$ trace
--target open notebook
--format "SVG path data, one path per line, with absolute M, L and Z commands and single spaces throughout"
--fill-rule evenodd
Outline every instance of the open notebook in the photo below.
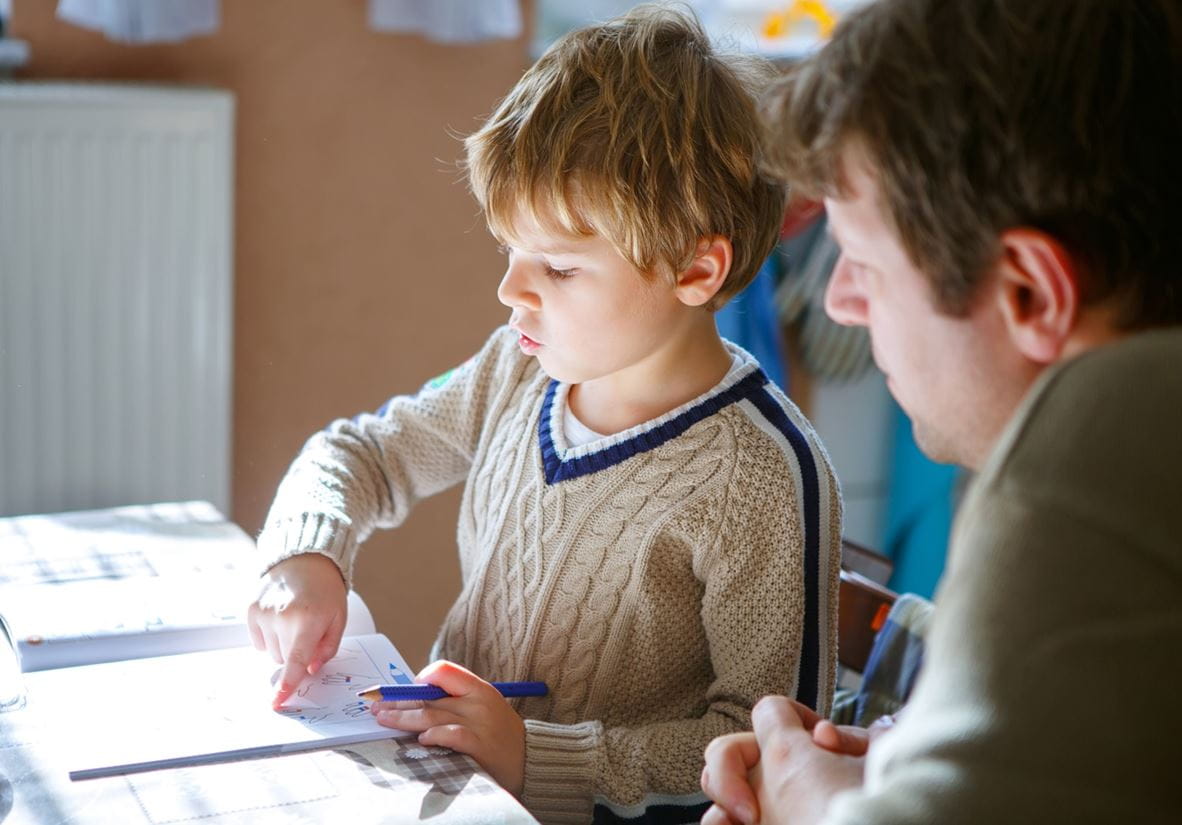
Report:
M 310 750 L 392 737 L 399 732 L 378 725 L 356 692 L 375 683 L 410 684 L 412 673 L 401 654 L 383 634 L 345 637 L 336 657 L 304 682 L 282 712 L 273 711 L 270 705 L 279 668 L 268 656 L 251 648 L 230 648 L 42 671 L 25 675 L 28 705 L 59 721 L 52 730 L 53 747 L 74 780 Z
M 259 559 L 253 539 L 206 501 L 172 502 L 76 512 L 19 516 L 0 519 L 0 609 L 11 626 L 25 673 L 53 668 L 247 645 L 246 608 L 257 596 Z M 374 632 L 373 619 L 361 598 L 350 590 L 346 635 Z

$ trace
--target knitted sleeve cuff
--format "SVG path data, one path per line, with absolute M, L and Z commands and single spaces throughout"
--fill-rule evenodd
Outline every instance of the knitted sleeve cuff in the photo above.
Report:
M 591 821 L 593 787 L 598 751 L 602 741 L 603 728 L 600 722 L 586 722 L 569 726 L 527 719 L 525 775 L 522 800 L 531 813 L 546 825 L 553 823 L 585 823 Z
M 259 537 L 257 544 L 262 562 L 261 574 L 288 558 L 305 553 L 318 553 L 331 559 L 339 569 L 348 589 L 352 589 L 353 561 L 358 547 L 354 531 L 338 520 L 315 514 L 306 515 L 267 525 Z

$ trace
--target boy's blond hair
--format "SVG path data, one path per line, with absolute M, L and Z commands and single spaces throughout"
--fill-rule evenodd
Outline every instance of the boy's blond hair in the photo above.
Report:
M 761 174 L 757 158 L 760 132 L 756 99 L 775 74 L 769 63 L 758 58 L 717 54 L 692 12 L 647 4 L 605 23 L 576 30 L 561 38 L 527 71 L 480 130 L 465 139 L 468 179 L 495 236 L 511 240 L 518 209 L 572 236 L 602 235 L 641 272 L 669 277 L 689 266 L 702 239 L 725 236 L 733 246 L 733 261 L 726 281 L 707 307 L 716 310 L 751 281 L 776 241 L 784 212 L 785 190 Z

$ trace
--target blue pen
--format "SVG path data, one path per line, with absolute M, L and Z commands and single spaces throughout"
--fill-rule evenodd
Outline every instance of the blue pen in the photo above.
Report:
M 372 701 L 433 700 L 451 696 L 438 686 L 426 684 L 412 684 L 410 685 L 376 685 L 356 693 L 360 698 Z M 509 697 L 545 696 L 548 692 L 548 687 L 544 682 L 530 681 L 521 681 L 517 682 L 495 682 L 491 684 L 504 696 Z

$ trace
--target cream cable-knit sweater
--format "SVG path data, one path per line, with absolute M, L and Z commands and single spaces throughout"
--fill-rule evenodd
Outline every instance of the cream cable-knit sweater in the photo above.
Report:
M 569 387 L 553 381 L 517 347 L 515 334 L 502 327 L 473 359 L 412 395 L 392 398 L 376 413 L 339 421 L 310 439 L 283 481 L 258 544 L 270 565 L 297 553 L 319 552 L 335 560 L 350 583 L 357 546 L 376 528 L 398 526 L 416 501 L 465 480 L 458 530 L 463 590 L 444 622 L 433 654 L 463 664 L 489 680 L 544 680 L 551 686 L 548 697 L 513 700 L 527 725 L 524 803 L 544 822 L 626 821 L 661 814 L 668 821 L 695 821 L 707 805 L 698 785 L 704 748 L 714 736 L 747 728 L 752 704 L 768 692 L 793 695 L 827 713 L 834 683 L 840 532 L 840 491 L 826 455 L 810 425 L 742 349 L 730 347 L 743 364 L 709 393 L 651 422 L 572 450 L 563 442 L 562 415 Z

